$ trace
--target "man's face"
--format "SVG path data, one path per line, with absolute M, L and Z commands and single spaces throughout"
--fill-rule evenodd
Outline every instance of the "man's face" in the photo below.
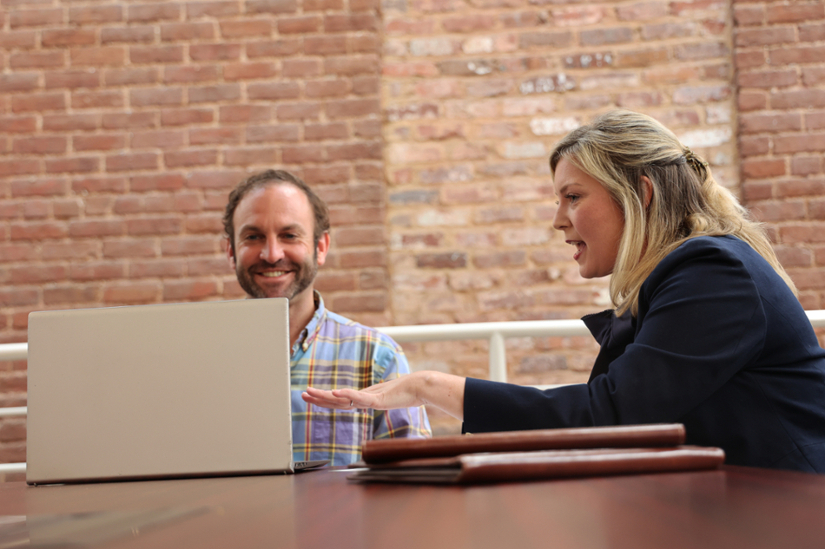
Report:
M 227 245 L 228 260 L 235 271 L 241 287 L 253 298 L 285 297 L 292 301 L 299 298 L 312 295 L 313 284 L 319 265 L 323 265 L 329 247 L 329 236 L 326 232 L 319 240 L 317 248 L 314 243 L 314 219 L 311 206 L 303 191 L 289 183 L 265 185 L 251 191 L 239 202 L 233 217 L 235 229 L 234 239 L 235 255 Z

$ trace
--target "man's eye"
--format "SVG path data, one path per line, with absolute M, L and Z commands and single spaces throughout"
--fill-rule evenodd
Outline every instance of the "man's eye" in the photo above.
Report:
M 261 236 L 256 234 L 245 235 L 244 239 L 248 241 L 252 241 L 257 240 L 261 238 Z
M 286 234 L 282 235 L 282 239 L 283 238 L 286 240 L 293 240 L 297 238 L 297 235 L 289 233 L 290 234 Z

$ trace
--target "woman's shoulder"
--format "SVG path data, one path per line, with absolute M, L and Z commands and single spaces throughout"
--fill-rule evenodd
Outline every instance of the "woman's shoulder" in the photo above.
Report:
M 728 235 L 721 236 L 702 236 L 689 239 L 682 243 L 661 260 L 651 273 L 645 283 L 648 287 L 674 275 L 679 272 L 692 277 L 704 277 L 713 272 L 721 271 L 729 274 L 738 271 L 747 277 L 754 261 L 764 261 L 759 254 L 745 242 L 734 236 Z

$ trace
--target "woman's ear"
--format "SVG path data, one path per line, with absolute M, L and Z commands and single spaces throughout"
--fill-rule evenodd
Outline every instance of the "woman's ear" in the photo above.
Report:
M 649 178 L 643 175 L 641 177 L 643 196 L 644 207 L 646 211 L 649 206 L 653 196 L 653 185 Z

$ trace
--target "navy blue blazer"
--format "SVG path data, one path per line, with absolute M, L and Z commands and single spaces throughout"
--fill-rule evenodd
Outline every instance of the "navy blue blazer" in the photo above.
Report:
M 566 427 L 679 422 L 685 424 L 688 444 L 722 447 L 726 453 L 726 463 L 732 464 L 825 473 L 825 355 L 798 300 L 768 263 L 746 243 L 732 236 L 694 238 L 684 243 L 661 261 L 640 288 L 638 316 L 616 318 L 611 310 L 583 319 L 602 346 L 589 382 L 543 391 L 532 388 L 468 378 L 465 385 L 464 432 L 479 432 Z

